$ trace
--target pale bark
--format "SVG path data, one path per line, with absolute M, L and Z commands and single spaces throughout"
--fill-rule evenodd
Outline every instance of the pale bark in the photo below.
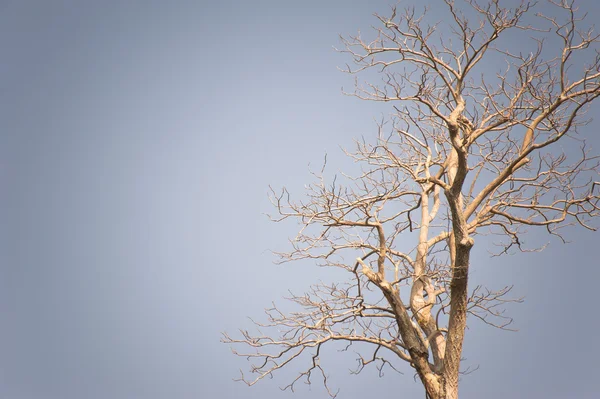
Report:
M 570 223 L 593 229 L 589 222 L 599 214 L 598 161 L 583 147 L 579 158 L 555 151 L 553 145 L 575 133 L 590 103 L 600 95 L 600 58 L 594 54 L 599 37 L 590 30 L 577 30 L 582 21 L 571 3 L 550 1 L 554 15 L 539 18 L 540 26 L 529 25 L 532 4 L 524 3 L 513 9 L 502 9 L 496 0 L 484 6 L 469 0 L 465 1 L 474 19 L 468 21 L 452 0 L 445 0 L 453 42 L 410 9 L 399 15 L 394 8 L 390 18 L 378 17 L 382 25 L 373 41 L 358 36 L 344 39 L 345 51 L 356 64 L 345 71 L 353 74 L 374 68 L 384 76 L 381 84 L 358 84 L 353 95 L 361 99 L 395 103 L 390 133 L 382 122 L 377 140 L 357 142 L 357 149 L 346 154 L 362 165 L 362 174 L 326 183 L 321 171 L 301 202 L 292 202 L 286 189 L 271 198 L 279 214 L 273 220 L 295 219 L 302 226 L 298 236 L 291 240 L 292 251 L 279 254 L 281 263 L 306 258 L 347 271 L 349 283 L 317 284 L 307 293 L 290 298 L 303 310 L 287 314 L 275 307 L 267 310 L 268 322 L 257 325 L 277 329 L 277 335 L 243 333 L 239 340 L 226 335 L 225 342 L 243 344 L 256 350 L 239 354 L 257 362 L 250 369 L 256 376 L 246 381 L 251 386 L 310 351 L 310 365 L 284 388 L 293 390 L 298 380 L 310 381 L 315 372 L 320 374 L 330 395 L 334 396 L 319 360 L 322 346 L 332 341 L 361 342 L 374 347 L 368 355 L 360 354 L 358 372 L 370 364 L 395 368 L 395 360 L 412 366 L 430 399 L 458 399 L 465 328 L 469 314 L 494 327 L 507 328 L 512 320 L 498 306 L 512 300 L 506 296 L 512 287 L 493 289 L 482 287 L 469 288 L 470 256 L 476 233 L 498 232 L 506 239 L 499 254 L 529 250 L 522 246 L 523 227 L 541 227 L 558 236 L 560 227 Z M 532 35 L 554 35 L 560 45 L 545 49 L 539 40 L 536 52 L 522 53 L 501 47 L 503 32 L 513 29 Z M 476 69 L 491 51 L 505 56 L 507 68 L 503 74 L 490 74 Z M 587 65 L 574 64 L 575 54 L 581 55 L 592 54 Z

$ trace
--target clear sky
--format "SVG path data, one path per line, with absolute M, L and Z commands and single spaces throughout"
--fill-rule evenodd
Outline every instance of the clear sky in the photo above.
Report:
M 303 387 L 294 395 L 279 390 L 289 376 L 286 372 L 253 388 L 231 381 L 247 364 L 219 342 L 221 332 L 249 326 L 246 316 L 261 317 L 262 309 L 292 290 L 299 292 L 326 272 L 309 264 L 274 266 L 268 249 L 283 249 L 295 226 L 270 224 L 262 213 L 270 211 L 267 187 L 287 185 L 297 195 L 310 180 L 307 164 L 320 162 L 326 152 L 333 170 L 343 170 L 349 161 L 340 155 L 339 146 L 351 146 L 352 138 L 376 134 L 374 119 L 391 112 L 390 106 L 366 103 L 341 95 L 340 87 L 352 87 L 352 79 L 335 69 L 349 60 L 332 50 L 340 34 L 352 34 L 377 23 L 372 14 L 389 10 L 387 1 L 310 0 L 304 1 L 127 1 L 5 0 L 0 3 L 0 329 L 0 397 L 10 399 L 325 398 L 322 386 Z M 526 295 L 526 303 L 510 308 L 518 333 L 501 332 L 473 321 L 467 335 L 464 365 L 480 368 L 462 379 L 461 398 L 598 398 L 599 323 L 596 308 L 599 272 L 597 256 L 598 234 L 574 229 L 569 246 L 541 235 L 531 239 L 552 242 L 545 252 L 490 260 L 484 245 L 474 247 L 473 278 L 497 286 L 514 283 L 516 295 Z M 424 394 L 409 369 L 401 376 L 390 372 L 381 380 L 371 368 L 359 376 L 348 375 L 355 358 L 332 351 L 329 372 L 334 386 L 341 388 L 340 397 L 418 398 Z M 593 0 L 580 1 L 591 22 L 600 19 L 600 8 Z M 581 132 L 600 153 L 597 121 Z M 442 1 L 429 0 L 435 14 Z

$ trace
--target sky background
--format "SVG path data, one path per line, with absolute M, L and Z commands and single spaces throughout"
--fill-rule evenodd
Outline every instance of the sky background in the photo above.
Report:
M 285 249 L 287 237 L 295 234 L 295 225 L 270 223 L 263 214 L 271 210 L 267 195 L 269 184 L 300 194 L 310 179 L 307 164 L 319 164 L 326 152 L 333 171 L 349 166 L 338 146 L 349 147 L 355 137 L 376 135 L 374 119 L 391 112 L 390 106 L 363 102 L 341 95 L 340 87 L 352 88 L 352 79 L 335 68 L 349 60 L 332 49 L 341 34 L 353 34 L 377 23 L 371 14 L 388 11 L 388 1 L 61 1 L 5 0 L 0 2 L 0 337 L 0 398 L 12 399 L 323 398 L 327 395 L 318 383 L 292 394 L 279 389 L 291 374 L 285 372 L 252 388 L 232 381 L 249 364 L 231 354 L 228 346 L 219 343 L 221 332 L 249 326 L 246 316 L 261 317 L 262 309 L 291 291 L 300 292 L 327 272 L 308 264 L 274 266 L 268 249 Z M 490 260 L 484 245 L 475 246 L 472 260 L 474 281 L 486 281 L 497 287 L 514 283 L 516 295 L 526 295 L 526 303 L 510 308 L 518 333 L 501 332 L 473 321 L 467 335 L 464 365 L 480 369 L 462 379 L 461 398 L 597 398 L 597 359 L 600 355 L 596 304 L 599 275 L 597 256 L 598 234 L 573 229 L 569 246 L 554 240 L 545 252 Z M 403 376 L 389 372 L 380 380 L 372 368 L 357 376 L 349 376 L 348 369 L 355 366 L 354 356 L 332 352 L 328 362 L 332 385 L 341 389 L 339 398 L 372 397 L 421 398 L 424 392 L 407 367 Z M 593 147 L 600 151 L 600 139 L 594 123 L 582 131 Z M 579 1 L 591 21 L 600 19 L 600 7 L 590 1 Z M 434 15 L 442 2 L 430 0 Z

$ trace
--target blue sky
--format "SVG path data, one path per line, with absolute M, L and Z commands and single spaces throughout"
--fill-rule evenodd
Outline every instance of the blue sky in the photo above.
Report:
M 299 291 L 328 274 L 309 263 L 275 266 L 268 249 L 283 249 L 296 226 L 271 224 L 262 213 L 269 212 L 268 185 L 289 187 L 297 195 L 310 180 L 307 165 L 320 163 L 326 153 L 333 172 L 352 167 L 338 148 L 351 146 L 352 138 L 376 134 L 374 119 L 392 112 L 387 105 L 366 103 L 341 95 L 341 87 L 352 88 L 353 80 L 335 69 L 349 60 L 331 48 L 339 43 L 338 35 L 366 31 L 377 22 L 372 14 L 389 10 L 387 1 L 354 2 L 342 1 L 62 1 L 6 0 L 0 4 L 0 248 L 0 397 L 11 399 L 298 398 L 326 398 L 322 386 L 303 387 L 294 395 L 279 390 L 288 372 L 250 388 L 232 381 L 247 364 L 219 342 L 221 332 L 249 326 L 246 316 L 260 318 L 263 309 L 292 290 Z M 526 303 L 510 308 L 519 333 L 501 332 L 474 322 L 466 335 L 465 365 L 480 368 L 463 379 L 462 398 L 591 398 L 597 395 L 596 373 L 600 346 L 594 338 L 600 325 L 593 307 L 599 274 L 596 257 L 597 234 L 576 229 L 571 234 L 572 243 L 564 246 L 554 239 L 546 252 L 490 260 L 484 245 L 474 247 L 473 280 L 515 285 L 515 293 L 526 296 Z M 373 369 L 352 377 L 347 370 L 356 364 L 353 356 L 331 352 L 329 373 L 342 398 L 372 396 L 422 397 L 422 389 L 407 368 L 403 376 L 390 373 L 380 380 Z M 592 1 L 579 1 L 591 21 L 600 19 L 600 8 Z M 594 148 L 600 149 L 594 122 L 582 132 Z M 431 0 L 434 15 L 442 3 Z M 541 234 L 531 240 L 550 240 Z

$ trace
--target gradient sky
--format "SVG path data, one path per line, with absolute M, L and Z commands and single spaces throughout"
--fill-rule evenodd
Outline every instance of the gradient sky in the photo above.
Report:
M 251 388 L 231 380 L 249 366 L 219 342 L 221 332 L 249 326 L 246 316 L 261 317 L 262 309 L 291 290 L 300 291 L 323 276 L 324 271 L 309 264 L 274 266 L 268 249 L 283 249 L 296 226 L 270 224 L 262 213 L 270 211 L 267 187 L 287 185 L 297 195 L 310 180 L 307 164 L 320 162 L 326 152 L 333 170 L 343 170 L 349 161 L 340 155 L 339 146 L 350 146 L 352 138 L 375 135 L 374 119 L 390 112 L 389 106 L 367 103 L 340 95 L 340 87 L 352 87 L 352 79 L 335 69 L 348 60 L 332 50 L 340 34 L 352 34 L 377 23 L 371 14 L 388 10 L 388 1 L 119 1 L 5 0 L 0 3 L 0 351 L 0 398 L 12 399 L 323 398 L 327 395 L 319 383 L 293 394 L 278 390 L 290 375 L 286 372 Z M 576 229 L 571 234 L 572 243 L 564 246 L 554 239 L 546 252 L 490 260 L 484 245 L 474 247 L 473 278 L 499 287 L 514 282 L 516 295 L 526 295 L 526 303 L 510 308 L 519 333 L 500 332 L 474 321 L 466 336 L 465 365 L 480 368 L 462 379 L 461 398 L 598 398 L 597 288 L 600 277 L 597 258 L 598 234 Z M 404 376 L 389 372 L 380 380 L 372 368 L 357 376 L 348 375 L 355 357 L 332 352 L 329 371 L 334 386 L 342 389 L 339 397 L 421 398 L 423 390 L 406 367 Z M 590 0 L 580 2 L 592 21 L 600 20 L 600 7 Z M 599 151 L 598 129 L 592 124 L 582 132 Z M 442 1 L 429 0 L 435 14 Z

